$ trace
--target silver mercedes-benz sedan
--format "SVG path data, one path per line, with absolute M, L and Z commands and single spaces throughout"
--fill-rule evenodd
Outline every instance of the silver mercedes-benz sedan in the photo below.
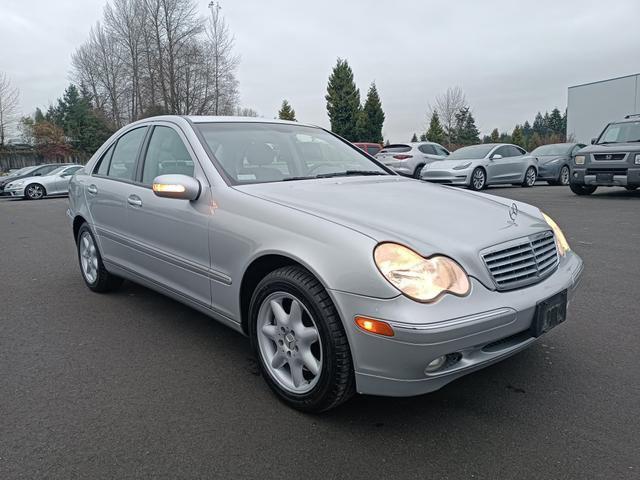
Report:
M 36 175 L 22 178 L 12 181 L 5 186 L 4 193 L 10 196 L 24 198 L 30 200 L 38 200 L 50 195 L 64 195 L 68 193 L 68 187 L 70 179 L 75 172 L 83 168 L 83 165 L 64 164 L 59 167 L 54 169 L 43 175 Z
M 521 185 L 525 187 L 530 187 L 534 185 L 537 177 L 538 167 L 538 161 L 519 146 L 508 144 L 480 144 L 460 148 L 452 153 L 446 160 L 427 165 L 421 172 L 421 179 L 437 183 L 466 186 L 474 190 L 481 190 L 490 185 L 507 184 Z
M 457 378 L 514 354 L 563 321 L 582 270 L 582 261 L 571 249 L 557 224 L 534 206 L 398 176 L 344 140 L 323 129 L 293 122 L 237 118 L 164 116 L 146 119 L 119 130 L 70 181 L 69 211 L 83 280 L 92 291 L 107 292 L 128 279 L 166 294 L 249 336 L 267 384 L 288 404 L 304 411 L 324 411 L 358 393 L 406 397 L 433 391 Z

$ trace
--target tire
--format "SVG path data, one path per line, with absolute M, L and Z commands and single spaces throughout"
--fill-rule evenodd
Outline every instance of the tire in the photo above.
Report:
M 564 165 L 560 170 L 559 176 L 555 185 L 568 186 L 570 182 L 570 170 L 568 166 Z
M 625 186 L 624 188 L 629 191 L 634 191 L 638 189 L 638 186 Z
M 277 396 L 290 406 L 301 411 L 317 413 L 331 409 L 350 398 L 355 392 L 355 382 L 352 358 L 344 327 L 336 309 L 323 286 L 310 272 L 299 266 L 288 266 L 277 269 L 265 276 L 257 286 L 252 296 L 249 309 L 249 331 L 251 342 L 265 381 Z M 308 362 L 309 355 L 313 356 L 314 361 Z M 274 308 L 274 301 L 281 308 Z
M 76 239 L 78 258 L 80 266 L 82 277 L 89 289 L 95 292 L 104 293 L 117 289 L 123 283 L 123 279 L 108 272 L 105 268 L 94 236 L 87 224 L 85 222 L 80 228 Z
M 29 200 L 39 200 L 46 196 L 46 189 L 41 184 L 37 183 L 33 183 L 26 186 L 24 191 L 25 193 L 25 198 Z
M 422 165 L 418 165 L 415 169 L 413 174 L 413 178 L 418 179 L 422 178 L 421 177 L 421 172 L 425 165 L 423 163 Z
M 478 167 L 473 170 L 469 187 L 471 189 L 477 191 L 485 189 L 487 187 L 486 180 L 486 173 L 484 169 L 480 167 Z
M 572 192 L 575 194 L 580 196 L 589 195 L 595 192 L 597 188 L 597 186 L 591 186 L 583 185 L 572 183 L 570 183 L 569 186 Z
M 521 185 L 523 187 L 528 188 L 532 187 L 535 183 L 537 175 L 536 171 L 534 167 L 530 167 L 526 170 L 525 174 L 524 179 Z

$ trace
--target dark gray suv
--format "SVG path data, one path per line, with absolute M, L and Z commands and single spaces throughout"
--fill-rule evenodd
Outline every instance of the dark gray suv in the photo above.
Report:
M 623 120 L 608 124 L 599 137 L 592 140 L 592 145 L 585 147 L 576 154 L 573 160 L 571 168 L 570 188 L 576 195 L 588 195 L 594 192 L 598 186 L 621 186 L 629 190 L 636 190 L 640 185 L 640 114 L 626 115 Z

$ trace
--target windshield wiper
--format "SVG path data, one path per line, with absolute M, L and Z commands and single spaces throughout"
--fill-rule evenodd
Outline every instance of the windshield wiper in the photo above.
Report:
M 366 176 L 385 175 L 389 175 L 385 172 L 380 171 L 358 170 L 347 170 L 347 171 L 327 173 L 310 176 L 304 176 L 288 177 L 283 179 L 282 181 L 289 181 L 311 179 L 328 178 L 346 176 Z

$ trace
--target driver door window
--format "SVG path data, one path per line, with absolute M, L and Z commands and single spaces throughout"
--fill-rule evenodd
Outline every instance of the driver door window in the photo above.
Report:
M 508 146 L 504 146 L 500 147 L 496 150 L 494 152 L 491 156 L 493 158 L 497 155 L 501 155 L 503 159 L 504 158 L 508 158 L 510 155 L 508 148 Z M 494 159 L 497 160 L 501 160 L 498 158 Z
M 194 164 L 192 159 L 184 144 L 176 131 L 169 127 L 163 126 L 156 126 L 152 133 L 145 158 L 142 176 L 142 183 L 146 185 L 151 185 L 157 176 L 168 174 L 180 174 L 194 177 Z

